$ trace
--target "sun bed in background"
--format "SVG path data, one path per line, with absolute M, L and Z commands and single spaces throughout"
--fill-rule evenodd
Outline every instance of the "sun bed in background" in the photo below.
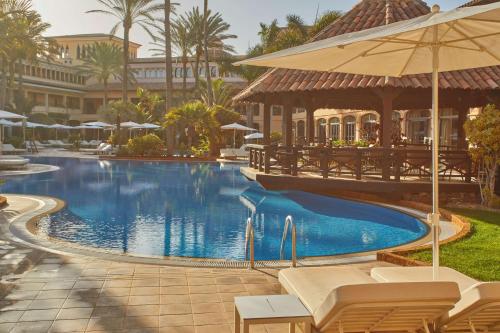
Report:
M 299 298 L 312 315 L 315 329 L 320 332 L 393 332 L 397 331 L 414 332 L 418 330 L 427 330 L 427 324 L 433 323 L 449 311 L 461 297 L 457 284 L 453 282 L 417 282 L 395 283 L 379 283 L 374 279 L 359 270 L 351 268 L 327 267 L 314 268 L 297 268 L 281 270 L 279 274 L 279 280 L 285 290 Z
M 232 159 L 243 158 L 247 158 L 249 157 L 249 153 L 246 149 L 247 145 L 242 145 L 239 149 L 234 148 L 230 148 L 220 149 L 220 154 L 221 158 Z
M 27 150 L 23 149 L 19 149 L 15 148 L 12 144 L 3 144 L 2 147 L 2 153 L 5 154 L 10 155 L 23 154 L 27 152 Z
M 495 332 L 500 331 L 500 282 L 481 282 L 471 278 L 455 270 L 445 267 L 439 267 L 439 281 L 452 281 L 458 284 L 461 292 L 462 298 L 450 312 L 440 320 L 439 326 L 442 332 Z M 372 269 L 371 276 L 378 281 L 383 282 L 424 281 L 432 281 L 432 267 L 380 267 Z
M 0 156 L 0 170 L 15 170 L 22 169 L 26 168 L 30 161 L 27 159 L 17 156 Z

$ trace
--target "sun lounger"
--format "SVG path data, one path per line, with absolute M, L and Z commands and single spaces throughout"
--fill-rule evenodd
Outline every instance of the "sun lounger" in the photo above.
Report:
M 341 333 L 356 332 L 414 332 L 420 330 L 428 331 L 427 325 L 433 323 L 450 310 L 460 298 L 458 286 L 455 282 L 416 282 L 394 283 L 379 283 L 374 279 L 360 271 L 352 268 L 324 267 L 316 268 L 299 268 L 282 270 L 279 274 L 279 280 L 285 290 L 289 293 L 297 296 L 312 315 L 314 328 L 319 332 L 337 332 Z
M 230 148 L 220 149 L 220 154 L 221 158 L 225 158 L 229 159 L 234 158 L 247 158 L 249 157 L 249 153 L 246 149 L 246 145 L 242 145 L 239 149 L 234 148 Z
M 12 144 L 3 144 L 2 147 L 2 153 L 5 154 L 10 154 L 14 155 L 19 154 L 23 154 L 27 152 L 25 149 L 19 149 L 15 148 Z
M 0 170 L 13 170 L 22 169 L 26 168 L 30 161 L 27 159 L 21 157 L 15 156 L 0 156 Z
M 461 293 L 461 299 L 451 311 L 441 319 L 438 326 L 442 332 L 496 332 L 500 331 L 500 282 L 480 282 L 452 269 L 444 267 L 440 267 L 439 272 L 439 281 L 452 281 L 458 283 Z M 371 276 L 381 282 L 424 281 L 432 281 L 432 267 L 386 267 L 372 269 Z

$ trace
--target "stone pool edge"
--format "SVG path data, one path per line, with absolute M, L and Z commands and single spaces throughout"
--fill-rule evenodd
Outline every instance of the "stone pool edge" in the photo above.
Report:
M 21 214 L 13 218 L 8 229 L 13 240 L 44 251 L 65 255 L 94 257 L 99 259 L 132 263 L 187 267 L 220 268 L 248 268 L 249 262 L 241 261 L 218 259 L 168 257 L 137 255 L 124 254 L 117 251 L 107 250 L 86 246 L 54 238 L 43 238 L 37 235 L 37 223 L 44 216 L 57 212 L 65 207 L 65 202 L 56 198 L 39 196 L 9 194 L 21 198 L 25 198 L 38 201 L 39 205 L 35 210 Z M 376 260 L 378 253 L 405 249 L 405 248 L 424 245 L 431 239 L 428 232 L 423 238 L 395 247 L 366 252 L 333 256 L 311 257 L 302 258 L 298 260 L 299 266 L 314 266 L 357 263 Z M 282 268 L 290 266 L 290 261 L 272 260 L 274 261 L 256 261 L 256 268 Z M 414 212 L 425 214 L 420 211 L 402 206 L 386 205 L 381 205 L 391 209 L 395 209 L 415 217 L 421 220 L 421 216 L 415 216 Z M 456 230 L 451 237 L 455 237 L 460 230 Z M 447 241 L 443 238 L 442 243 Z

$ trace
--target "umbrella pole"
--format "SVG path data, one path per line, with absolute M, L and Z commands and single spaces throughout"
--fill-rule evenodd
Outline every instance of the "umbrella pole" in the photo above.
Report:
M 429 217 L 432 227 L 432 240 L 433 260 L 432 262 L 433 280 L 439 280 L 439 224 L 440 220 L 439 209 L 439 177 L 438 173 L 439 161 L 439 75 L 438 71 L 439 63 L 439 47 L 433 44 L 432 49 L 433 56 L 432 63 L 433 67 L 432 78 L 432 212 Z M 437 43 L 438 35 L 438 31 L 436 26 L 434 29 L 434 39 Z
M 234 129 L 233 132 L 233 148 L 236 148 L 236 129 Z

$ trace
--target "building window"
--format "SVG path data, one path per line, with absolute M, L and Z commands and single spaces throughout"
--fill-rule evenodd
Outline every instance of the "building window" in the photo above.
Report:
M 335 141 L 341 140 L 340 139 L 340 119 L 336 117 L 329 119 L 329 138 Z
M 282 114 L 282 107 L 280 106 L 273 105 L 272 108 L 272 116 L 281 116 Z
M 300 139 L 305 137 L 305 121 L 301 120 L 300 119 L 297 123 L 297 139 L 300 140 Z
M 210 69 L 211 77 L 215 77 L 219 76 L 217 74 L 217 67 L 215 66 L 214 66 L 210 67 Z
M 408 138 L 410 143 L 417 144 L 423 144 L 428 134 L 430 115 L 429 110 L 413 110 L 408 113 L 407 118 L 408 119 L 407 124 L 407 132 Z
M 86 114 L 97 114 L 97 113 L 99 109 L 103 104 L 103 100 L 100 98 L 87 98 L 85 99 L 84 100 L 84 108 L 83 113 Z
M 67 107 L 70 109 L 76 109 L 74 110 L 80 109 L 80 98 L 76 97 L 67 97 Z
M 64 106 L 64 97 L 61 95 L 57 95 L 49 94 L 48 97 L 49 107 L 54 107 L 63 108 Z
M 28 96 L 28 100 L 29 100 L 36 106 L 45 106 L 45 96 L 44 94 L 32 92 L 28 92 L 27 94 Z
M 458 112 L 452 109 L 445 109 L 440 112 L 439 120 L 440 136 L 440 145 L 447 146 L 457 146 L 458 142 Z
M 376 142 L 377 138 L 377 128 L 378 130 L 377 118 L 375 114 L 371 113 L 362 116 L 361 120 L 362 126 L 362 138 L 367 141 L 370 142 Z
M 321 143 L 325 143 L 326 141 L 326 119 L 322 118 L 319 118 L 317 122 L 317 131 L 318 141 Z
M 255 116 L 259 116 L 260 114 L 260 105 L 258 104 L 254 104 L 253 107 L 253 115 Z
M 354 116 L 348 116 L 344 118 L 344 140 L 348 143 L 352 143 L 355 141 L 356 125 L 356 120 Z

